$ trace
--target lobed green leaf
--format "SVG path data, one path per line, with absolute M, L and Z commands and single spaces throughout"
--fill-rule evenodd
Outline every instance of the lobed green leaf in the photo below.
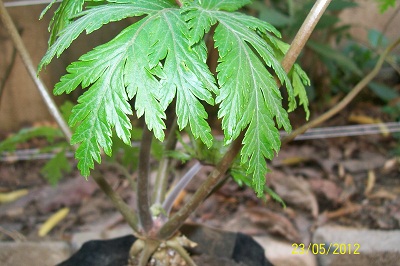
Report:
M 231 11 L 235 11 L 244 6 L 251 3 L 253 1 L 249 0 L 197 0 L 196 3 L 198 5 L 205 9 L 210 10 L 218 10 Z
M 48 28 L 50 35 L 48 42 L 49 46 L 53 44 L 57 38 L 60 31 L 61 31 L 70 24 L 72 23 L 72 19 L 77 13 L 81 12 L 84 4 L 86 0 L 63 0 L 55 12 L 53 17 L 51 21 Z M 51 7 L 57 0 L 53 0 L 40 15 L 40 20 L 44 15 Z
M 153 35 L 165 41 L 159 41 L 154 44 L 152 48 L 156 52 L 150 55 L 153 63 L 164 59 L 163 72 L 167 78 L 161 80 L 162 89 L 160 102 L 165 109 L 176 96 L 176 106 L 177 122 L 180 129 L 184 128 L 189 124 L 195 138 L 200 138 L 209 148 L 212 144 L 212 139 L 211 130 L 206 120 L 208 115 L 203 106 L 199 100 L 204 101 L 211 105 L 215 104 L 211 92 L 217 92 L 214 78 L 211 73 L 206 64 L 205 47 L 203 42 L 194 47 L 190 47 L 189 41 L 186 36 L 189 36 L 189 30 L 185 21 L 177 8 L 163 11 L 158 24 L 151 27 L 158 29 Z
M 308 108 L 309 103 L 308 101 L 308 97 L 306 92 L 305 85 L 308 86 L 310 85 L 310 81 L 307 75 L 301 68 L 298 64 L 294 64 L 292 71 L 288 74 L 292 77 L 292 82 L 294 90 L 294 94 L 299 98 L 299 102 L 303 107 L 306 114 L 306 118 L 308 121 L 310 113 L 310 112 Z
M 308 101 L 304 86 L 310 82 L 304 72 L 297 66 L 287 75 L 279 63 L 289 47 L 279 39 L 280 33 L 268 23 L 240 13 L 231 12 L 251 2 L 247 0 L 235 0 L 183 1 L 184 8 L 177 8 L 173 1 L 113 0 L 111 4 L 95 6 L 75 15 L 76 20 L 63 29 L 40 63 L 39 70 L 50 62 L 54 56 L 59 56 L 84 30 L 88 34 L 107 23 L 133 16 L 144 16 L 139 21 L 126 28 L 111 41 L 96 48 L 81 57 L 67 68 L 68 73 L 55 85 L 54 94 L 69 93 L 81 85 L 86 90 L 72 111 L 69 122 L 71 126 L 77 126 L 71 142 L 79 145 L 76 154 L 79 168 L 84 176 L 88 176 L 96 161 L 101 162 L 100 150 L 111 155 L 113 142 L 111 137 L 114 129 L 118 137 L 126 144 L 130 143 L 132 127 L 128 117 L 132 112 L 129 101 L 134 99 L 134 108 L 138 117 L 144 116 L 147 126 L 160 141 L 164 139 L 166 109 L 175 99 L 178 129 L 189 128 L 194 137 L 209 147 L 214 143 L 203 102 L 213 106 L 214 102 L 219 104 L 218 116 L 221 120 L 226 144 L 237 138 L 241 131 L 246 130 L 241 153 L 241 163 L 248 166 L 248 173 L 252 178 L 252 186 L 260 197 L 265 189 L 265 175 L 268 170 L 265 160 L 271 159 L 280 148 L 278 127 L 282 127 L 287 131 L 291 130 L 287 112 L 282 106 L 282 98 L 275 76 L 286 86 L 289 97 L 289 112 L 296 106 L 295 96 L 299 98 L 308 115 Z M 214 77 L 207 66 L 207 49 L 203 37 L 216 24 L 213 38 L 219 53 L 217 72 L 218 88 Z
M 151 12 L 144 18 L 124 30 L 111 41 L 96 48 L 81 57 L 67 68 L 68 73 L 55 85 L 54 94 L 69 93 L 80 85 L 88 90 L 78 99 L 78 103 L 73 109 L 69 122 L 71 126 L 78 125 L 70 143 L 80 145 L 75 156 L 79 161 L 78 166 L 85 177 L 94 166 L 94 161 L 100 162 L 100 152 L 102 148 L 109 156 L 112 151 L 112 127 L 116 133 L 126 144 L 130 144 L 130 136 L 131 124 L 128 117 L 132 112 L 128 101 L 135 97 L 134 107 L 138 117 L 144 116 L 148 129 L 153 130 L 155 137 L 163 141 L 165 125 L 165 110 L 175 97 L 176 99 L 176 109 L 180 130 L 189 125 L 195 137 L 200 139 L 208 146 L 212 146 L 212 139 L 211 130 L 206 120 L 207 114 L 200 100 L 214 105 L 213 93 L 218 93 L 214 78 L 206 65 L 207 52 L 203 41 L 191 47 L 187 38 L 189 30 L 179 10 L 174 8 L 164 8 Z M 85 29 L 90 31 L 97 27 L 96 25 L 85 26 L 81 19 L 94 14 L 86 11 L 81 13 L 82 17 L 65 29 L 63 34 L 71 36 L 70 31 Z M 121 10 L 115 13 L 120 17 L 125 16 Z M 96 12 L 105 7 L 96 7 L 91 9 Z M 65 37 L 61 35 L 55 45 Z M 61 46 L 53 49 L 61 51 Z
M 139 16 L 151 13 L 161 9 L 171 7 L 170 1 L 156 0 L 158 1 L 137 0 L 132 4 L 127 4 L 119 3 L 103 5 L 98 6 L 79 13 L 75 17 L 81 17 L 64 28 L 59 34 L 60 35 L 54 43 L 49 48 L 39 64 L 38 71 L 39 71 L 45 66 L 49 64 L 54 56 L 59 57 L 64 50 L 68 48 L 75 39 L 85 30 L 87 35 L 98 29 L 103 25 L 113 21 L 118 21 L 128 17 Z
M 279 33 L 274 27 L 267 23 L 240 13 L 229 13 L 217 10 L 204 9 L 213 8 L 209 3 L 204 6 L 189 9 L 185 12 L 185 16 L 191 29 L 191 42 L 194 43 L 203 38 L 204 32 L 208 31 L 212 25 L 218 22 L 214 36 L 215 45 L 219 53 L 217 71 L 218 82 L 220 89 L 215 101 L 221 105 L 217 116 L 222 119 L 222 126 L 225 137 L 225 143 L 228 143 L 237 137 L 241 131 L 247 128 L 243 142 L 243 148 L 241 152 L 241 163 L 249 166 L 248 171 L 252 176 L 253 186 L 259 196 L 263 194 L 265 183 L 265 176 L 267 169 L 265 158 L 273 158 L 274 152 L 278 152 L 280 145 L 279 134 L 274 121 L 275 120 L 279 127 L 284 127 L 287 131 L 291 130 L 286 110 L 282 107 L 281 94 L 273 76 L 265 66 L 271 67 L 281 82 L 287 86 L 290 98 L 294 98 L 294 92 L 288 77 L 278 61 L 276 51 L 280 44 L 275 42 L 273 47 L 263 39 L 264 35 L 272 33 L 279 37 Z
M 48 142 L 53 142 L 57 138 L 62 138 L 63 135 L 60 129 L 46 126 L 42 126 L 40 127 L 24 128 L 15 134 L 11 136 L 0 142 L 0 152 L 7 151 L 15 151 L 18 145 L 26 142 L 34 138 L 46 138 Z
M 63 175 L 63 173 L 68 173 L 72 171 L 72 168 L 65 154 L 65 149 L 63 149 L 59 152 L 52 158 L 48 161 L 46 163 L 40 171 L 41 173 L 51 185 L 55 185 L 59 182 Z

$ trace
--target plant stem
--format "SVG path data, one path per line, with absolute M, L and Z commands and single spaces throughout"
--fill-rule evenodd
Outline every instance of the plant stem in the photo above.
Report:
M 198 162 L 196 162 L 191 168 L 190 170 L 185 173 L 185 174 L 173 188 L 172 190 L 168 195 L 168 196 L 165 200 L 162 205 L 162 207 L 165 211 L 168 217 L 172 208 L 173 204 L 180 193 L 188 184 L 198 172 L 202 167 L 202 165 Z
M 32 60 L 18 32 L 18 31 L 6 9 L 2 0 L 0 0 L 0 18 L 9 34 L 13 42 L 15 47 L 20 55 L 24 65 L 25 65 L 26 69 L 34 82 L 46 105 L 50 113 L 53 117 L 64 134 L 68 142 L 70 142 L 72 134 L 70 129 L 65 121 L 62 116 L 57 106 L 42 81 L 38 78 L 36 73 L 36 69 L 33 65 Z
M 296 35 L 289 49 L 281 63 L 284 70 L 288 73 L 292 67 L 300 53 L 304 47 L 311 34 L 318 22 L 321 17 L 328 6 L 332 0 L 317 0 Z
M 180 7 L 182 6 L 182 2 L 179 0 L 175 0 L 176 4 Z
M 138 266 L 144 266 L 148 265 L 148 262 L 150 258 L 157 249 L 159 247 L 160 243 L 157 241 L 151 239 L 147 239 L 146 238 L 144 247 L 140 254 Z
M 127 179 L 133 191 L 136 191 L 136 184 L 132 175 L 133 174 L 130 174 L 126 167 L 117 162 L 110 162 L 104 161 L 101 163 L 107 167 L 114 168 L 124 176 L 125 179 Z
M 103 177 L 101 173 L 97 170 L 93 170 L 92 175 L 93 178 L 98 185 L 105 194 L 109 197 L 113 204 L 123 216 L 127 222 L 137 235 L 139 231 L 137 225 L 137 219 L 136 215 L 132 212 L 130 206 L 126 204 L 123 200 L 111 187 L 108 183 Z
M 150 211 L 149 196 L 149 174 L 150 156 L 151 144 L 153 135 L 149 129 L 148 129 L 146 123 L 143 128 L 143 132 L 142 137 L 140 149 L 139 160 L 138 174 L 137 187 L 137 203 L 139 218 L 142 228 L 146 235 L 152 229 L 153 225 L 153 221 L 152 216 Z
M 225 173 L 228 169 L 237 155 L 240 151 L 242 147 L 242 141 L 244 137 L 244 132 L 242 132 L 238 138 L 234 140 L 231 146 L 213 172 L 207 177 L 206 181 L 202 184 L 189 201 L 162 226 L 157 236 L 161 239 L 165 239 L 171 237 L 179 228 L 189 216 L 199 206 L 212 190 L 224 177 Z M 285 71 L 289 72 L 312 32 L 323 13 L 331 1 L 332 0 L 317 0 L 293 41 L 289 49 L 281 63 Z
M 236 140 L 232 144 L 229 149 L 216 167 L 198 189 L 189 201 L 163 225 L 158 233 L 157 237 L 160 239 L 166 239 L 172 236 L 176 232 L 189 216 L 203 201 L 210 193 L 215 186 L 223 179 L 226 172 L 241 149 L 242 145 L 242 141 L 244 137 L 244 132 L 242 132 Z
M 157 203 L 160 204 L 164 201 L 166 193 L 167 188 L 168 174 L 168 167 L 171 160 L 166 154 L 169 151 L 174 149 L 176 145 L 177 140 L 176 136 L 177 124 L 177 120 L 176 115 L 172 123 L 164 150 L 163 156 L 160 161 L 158 170 L 155 183 L 153 190 L 153 203 Z
M 336 114 L 349 104 L 364 87 L 368 85 L 368 83 L 374 79 L 379 72 L 385 60 L 388 55 L 396 46 L 400 44 L 400 39 L 398 39 L 385 49 L 385 51 L 381 55 L 373 70 L 354 87 L 351 92 L 346 95 L 341 101 L 328 111 L 323 114 L 319 116 L 315 119 L 305 124 L 299 128 L 295 130 L 290 134 L 282 139 L 282 145 L 287 143 L 294 139 L 297 136 L 305 132 L 309 129 L 318 125 L 322 123 Z
M 183 246 L 181 242 L 181 241 L 176 238 L 168 241 L 166 241 L 166 246 L 175 250 L 182 258 L 186 263 L 189 266 L 197 266 L 197 265 L 192 259 L 189 254 Z

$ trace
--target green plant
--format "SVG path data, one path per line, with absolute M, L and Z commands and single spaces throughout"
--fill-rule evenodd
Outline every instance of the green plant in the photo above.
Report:
M 334 95 L 340 95 L 344 93 L 348 93 L 364 74 L 372 70 L 376 64 L 382 51 L 390 44 L 385 35 L 385 31 L 392 22 L 394 15 L 388 20 L 381 33 L 374 29 L 368 29 L 368 38 L 365 44 L 349 33 L 349 28 L 360 27 L 356 24 L 344 24 L 338 15 L 343 11 L 357 7 L 357 2 L 350 0 L 342 0 L 332 2 L 322 17 L 312 36 L 306 45 L 305 52 L 301 58 L 302 66 L 310 76 L 311 86 L 307 89 L 311 101 L 316 97 L 323 103 L 321 107 L 326 108 L 326 100 L 330 101 Z M 253 2 L 250 7 L 252 12 L 256 12 L 259 18 L 268 22 L 275 26 L 286 36 L 293 35 L 306 15 L 313 1 L 308 0 L 296 1 L 269 1 L 267 6 L 262 0 Z M 381 100 L 386 103 L 396 98 L 395 90 L 380 83 L 375 82 L 368 85 L 372 92 Z M 390 6 L 394 6 L 395 1 L 389 0 L 376 0 L 381 12 L 386 11 Z M 396 57 L 394 53 L 385 59 L 399 74 Z M 384 109 L 390 113 L 396 120 L 396 106 L 386 105 Z
M 381 13 L 385 12 L 389 7 L 394 7 L 395 5 L 396 0 L 374 0 L 378 3 L 380 10 Z
M 59 56 L 82 31 L 90 33 L 104 24 L 131 16 L 148 15 L 126 29 L 111 41 L 86 54 L 67 68 L 68 72 L 55 87 L 54 94 L 69 93 L 79 85 L 89 89 L 78 100 L 79 104 L 71 111 L 70 126 L 79 124 L 72 138 L 72 144 L 80 144 L 75 157 L 79 160 L 78 166 L 84 176 L 88 176 L 95 161 L 100 162 L 101 147 L 108 156 L 112 154 L 112 127 L 125 144 L 130 144 L 130 122 L 127 115 L 132 114 L 128 101 L 136 96 L 135 105 L 137 117 L 144 116 L 148 129 L 153 131 L 155 137 L 162 142 L 164 137 L 166 109 L 176 97 L 176 113 L 179 130 L 189 126 L 194 136 L 211 148 L 213 138 L 206 120 L 207 115 L 201 101 L 213 105 L 215 101 L 220 104 L 219 117 L 222 121 L 226 144 L 237 138 L 241 131 L 247 128 L 242 153 L 242 163 L 248 163 L 253 176 L 253 183 L 258 194 L 261 193 L 264 176 L 267 170 L 264 159 L 273 157 L 273 152 L 279 150 L 279 135 L 273 119 L 288 132 L 290 128 L 286 110 L 282 107 L 280 93 L 271 73 L 265 68 L 266 64 L 274 70 L 282 84 L 286 84 L 289 96 L 289 112 L 296 106 L 294 95 L 300 95 L 302 103 L 308 103 L 303 88 L 298 81 L 294 89 L 279 62 L 288 47 L 275 37 L 280 34 L 270 25 L 239 13 L 227 14 L 249 1 L 212 1 L 198 5 L 187 0 L 182 11 L 169 1 L 111 1 L 106 5 L 100 5 L 78 14 L 79 18 L 67 26 L 57 22 L 72 14 L 56 13 L 52 30 L 52 36 L 60 34 L 56 40 L 50 40 L 51 46 L 39 65 L 39 70 L 55 56 Z M 214 36 L 215 44 L 220 54 L 217 77 L 219 88 L 205 62 L 207 56 L 203 35 L 218 21 Z M 293 78 L 308 80 L 297 66 L 291 73 Z M 74 1 L 74 8 L 65 9 L 78 13 L 85 1 Z M 232 65 L 231 61 L 238 61 L 239 65 Z
M 0 142 L 0 153 L 9 153 L 13 154 L 17 149 L 18 146 L 32 139 L 45 139 L 48 146 L 40 148 L 36 153 L 30 155 L 32 156 L 40 153 L 55 152 L 53 157 L 45 163 L 41 171 L 42 175 L 54 186 L 61 178 L 63 173 L 71 171 L 71 167 L 65 155 L 66 151 L 69 147 L 69 145 L 65 140 L 63 133 L 57 128 L 45 126 L 38 126 L 40 127 L 25 128 L 13 135 Z
M 91 175 L 101 188 L 110 198 L 139 238 L 131 248 L 131 257 L 137 259 L 139 265 L 146 265 L 150 256 L 161 246 L 174 249 L 184 258 L 189 265 L 195 265 L 182 246 L 189 243 L 176 233 L 187 218 L 225 177 L 225 173 L 240 153 L 235 174 L 238 180 L 253 187 L 258 196 L 262 196 L 265 188 L 266 160 L 272 158 L 280 147 L 279 126 L 290 132 L 288 113 L 296 107 L 296 97 L 308 115 L 308 101 L 304 86 L 310 81 L 298 65 L 293 64 L 320 17 L 330 1 L 317 1 L 291 46 L 281 41 L 279 32 L 270 24 L 235 11 L 251 2 L 247 0 L 172 1 L 162 0 L 146 1 L 142 0 L 78 1 L 64 0 L 55 13 L 51 26 L 50 46 L 39 65 L 39 71 L 55 57 L 60 55 L 84 30 L 88 34 L 100 28 L 105 24 L 130 17 L 139 17 L 138 21 L 122 31 L 111 41 L 93 49 L 67 68 L 68 72 L 55 87 L 54 94 L 69 93 L 79 86 L 86 90 L 72 110 L 69 125 L 76 128 L 70 143 L 75 146 L 79 169 L 85 177 Z M 218 147 L 214 142 L 204 106 L 217 103 L 219 108 L 218 118 L 222 120 L 222 129 L 224 133 L 224 145 L 231 145 L 220 155 L 214 157 L 217 161 L 215 169 L 187 203 L 174 214 L 169 213 L 171 206 L 178 194 L 193 177 L 200 164 L 195 165 L 166 196 L 168 155 L 173 150 L 178 139 L 176 129 L 185 130 L 193 138 L 190 157 L 206 157 L 199 149 Z M 99 171 L 93 169 L 95 160 L 100 164 L 102 152 L 111 155 L 113 148 L 113 134 L 130 146 L 132 126 L 128 116 L 133 113 L 128 101 L 134 98 L 134 108 L 138 117 L 144 117 L 139 155 L 138 176 L 135 184 L 137 195 L 137 216 L 112 189 Z M 153 136 L 159 141 L 166 139 L 159 164 L 159 169 L 152 198 L 149 189 L 149 164 Z M 206 43 L 213 42 L 219 54 L 216 76 L 212 73 L 206 63 L 208 53 Z M 289 106 L 283 107 L 280 89 L 281 84 L 286 86 Z M 172 124 L 167 131 L 165 121 L 167 114 Z M 172 106 L 174 112 L 167 113 L 167 106 Z
M 353 8 L 357 6 L 356 2 L 349 0 L 338 0 L 331 3 L 322 17 L 306 46 L 301 58 L 302 66 L 310 76 L 311 84 L 308 88 L 308 93 L 311 100 L 317 98 L 320 102 L 324 103 L 337 93 L 343 91 L 343 88 L 348 88 L 349 84 L 343 81 L 343 76 L 352 78 L 358 81 L 362 74 L 362 68 L 354 62 L 351 57 L 346 56 L 340 48 L 341 44 L 351 38 L 348 31 L 351 26 L 342 22 L 338 15 L 345 10 Z M 275 26 L 288 38 L 294 35 L 307 14 L 314 1 L 307 0 L 297 1 L 269 1 L 268 5 L 260 2 L 264 1 L 255 1 L 251 7 L 257 12 L 259 18 L 268 22 Z

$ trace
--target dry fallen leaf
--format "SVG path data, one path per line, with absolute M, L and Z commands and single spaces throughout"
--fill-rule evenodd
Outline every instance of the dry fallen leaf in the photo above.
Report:
M 385 162 L 382 170 L 384 173 L 388 173 L 395 170 L 399 170 L 400 168 L 400 157 L 395 157 L 390 159 Z
M 345 175 L 344 183 L 344 187 L 341 194 L 340 193 L 339 202 L 345 202 L 349 200 L 357 191 L 357 188 L 354 182 L 354 179 L 352 175 L 348 174 Z
M 67 216 L 69 212 L 69 208 L 63 208 L 61 209 L 51 216 L 49 218 L 40 228 L 38 234 L 40 237 L 44 237 L 45 236 L 60 222 Z
M 395 194 L 386 190 L 382 189 L 381 189 L 376 192 L 368 195 L 368 198 L 371 199 L 385 199 L 394 200 L 399 196 Z
M 276 193 L 287 203 L 294 206 L 299 207 L 303 209 L 311 211 L 313 217 L 318 217 L 318 205 L 317 200 L 308 182 L 304 179 L 300 177 L 296 177 L 284 174 L 284 173 L 277 170 L 267 175 L 267 177 L 270 181 L 271 185 Z
M 366 152 L 364 152 L 360 154 L 360 158 L 356 159 L 348 159 L 343 162 L 342 163 L 345 169 L 350 172 L 352 173 L 365 172 L 372 169 L 382 168 L 387 160 L 386 157 L 378 153 Z
M 311 186 L 314 193 L 319 196 L 322 196 L 327 199 L 335 203 L 339 203 L 340 201 L 340 196 L 342 192 L 342 189 L 337 185 L 333 181 L 324 179 L 313 179 L 309 180 L 310 187 Z
M 364 124 L 369 124 L 380 123 L 383 122 L 379 119 L 376 119 L 372 117 L 364 115 L 358 115 L 352 114 L 348 117 L 348 121 L 353 123 Z
M 311 160 L 312 159 L 307 157 L 301 156 L 295 156 L 291 157 L 288 157 L 281 160 L 277 160 L 275 164 L 275 166 L 290 166 L 297 165 L 302 163 L 307 162 Z
M 369 170 L 368 172 L 368 176 L 367 183 L 364 193 L 364 195 L 369 195 L 374 187 L 375 186 L 376 176 L 374 171 L 373 170 Z
M 241 218 L 246 218 L 252 223 L 271 234 L 278 235 L 282 236 L 290 241 L 299 242 L 300 236 L 297 229 L 293 225 L 291 221 L 283 215 L 261 207 L 255 207 L 240 211 L 239 212 Z
M 325 217 L 327 219 L 334 219 L 350 214 L 360 211 L 362 208 L 362 206 L 357 204 L 349 204 L 345 206 L 344 206 L 339 209 L 335 210 L 336 211 L 325 212 L 321 214 L 321 217 Z
M 17 190 L 9 192 L 0 193 L 0 204 L 3 203 L 7 203 L 15 201 L 20 198 L 28 194 L 30 192 L 26 189 L 19 189 L 21 190 Z

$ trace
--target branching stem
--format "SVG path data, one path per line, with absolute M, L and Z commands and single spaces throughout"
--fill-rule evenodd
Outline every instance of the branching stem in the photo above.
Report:
M 138 266 L 144 266 L 148 265 L 148 262 L 150 258 L 157 249 L 159 247 L 160 243 L 157 241 L 151 239 L 147 239 L 146 238 L 144 247 L 142 250 L 140 254 Z
M 182 2 L 179 0 L 175 0 L 176 4 L 180 7 L 182 6 Z
M 121 197 L 114 191 L 108 183 L 103 177 L 101 173 L 97 170 L 93 170 L 92 175 L 93 178 L 98 185 L 101 189 L 110 199 L 113 204 L 118 210 L 119 211 L 136 234 L 138 234 L 137 219 L 136 215 L 132 212 L 131 207 L 125 203 Z
M 167 215 L 169 215 L 173 205 L 179 194 L 188 184 L 198 172 L 202 167 L 202 165 L 198 162 L 196 162 L 191 168 L 190 170 L 185 173 L 185 174 L 173 188 L 171 192 L 169 193 L 167 198 L 165 200 L 162 205 L 162 207 L 165 211 Z
M 215 186 L 224 178 L 226 172 L 239 152 L 241 148 L 242 144 L 241 144 L 244 137 L 243 131 L 238 138 L 234 141 L 229 149 L 221 160 L 217 166 L 198 189 L 189 201 L 176 213 L 172 216 L 170 220 L 163 225 L 158 233 L 157 237 L 160 239 L 167 239 L 173 235 L 181 226 L 184 222 L 194 211 L 203 201 L 210 193 Z
M 169 133 L 166 144 L 164 150 L 163 156 L 160 161 L 158 170 L 153 191 L 153 200 L 152 202 L 156 204 L 160 204 L 164 201 L 167 188 L 168 174 L 168 167 L 170 163 L 170 158 L 165 154 L 169 151 L 174 149 L 176 145 L 177 140 L 176 136 L 177 124 L 177 120 L 176 115 L 170 127 Z

